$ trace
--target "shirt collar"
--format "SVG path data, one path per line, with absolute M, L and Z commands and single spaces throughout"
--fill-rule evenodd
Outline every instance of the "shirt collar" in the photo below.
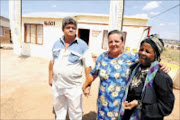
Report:
M 78 44 L 78 39 L 79 39 L 76 35 L 75 40 L 70 44 L 77 42 Z M 64 45 L 64 34 L 60 39 L 60 40 Z

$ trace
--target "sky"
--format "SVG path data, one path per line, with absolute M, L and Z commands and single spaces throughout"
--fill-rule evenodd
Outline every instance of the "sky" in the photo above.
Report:
M 159 34 L 161 38 L 166 39 L 176 40 L 180 40 L 180 1 L 178 0 L 163 0 L 159 1 L 147 0 L 125 0 L 124 13 L 125 16 L 130 16 L 147 17 L 148 19 L 148 25 L 152 26 L 150 33 L 151 34 Z M 67 12 L 86 13 L 108 14 L 109 14 L 110 2 L 109 0 L 48 0 L 22 0 L 22 14 L 30 13 L 35 12 Z M 9 0 L 0 0 L 1 16 L 3 16 L 9 18 Z M 173 7 L 176 6 L 178 7 Z

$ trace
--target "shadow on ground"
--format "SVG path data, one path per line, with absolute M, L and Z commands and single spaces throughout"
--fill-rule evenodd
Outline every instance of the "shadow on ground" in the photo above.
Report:
M 96 112 L 92 112 L 92 111 L 84 115 L 83 116 L 82 120 L 96 120 L 96 114 L 97 116 Z
M 31 56 L 24 55 L 20 55 L 19 58 L 24 59 L 26 59 L 30 57 Z

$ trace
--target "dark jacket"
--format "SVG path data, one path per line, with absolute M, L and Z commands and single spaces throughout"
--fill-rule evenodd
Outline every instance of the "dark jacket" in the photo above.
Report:
M 142 99 L 142 120 L 162 120 L 164 117 L 165 116 L 169 115 L 172 111 L 173 110 L 174 102 L 173 86 L 173 84 L 172 80 L 168 74 L 166 74 L 160 70 L 158 70 L 155 76 L 153 83 L 153 87 L 150 87 L 146 86 L 145 91 L 144 97 Z

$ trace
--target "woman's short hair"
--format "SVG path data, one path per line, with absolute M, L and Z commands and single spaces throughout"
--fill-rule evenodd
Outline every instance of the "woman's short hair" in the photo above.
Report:
M 65 26 L 68 24 L 74 24 L 77 29 L 77 24 L 76 20 L 75 20 L 71 17 L 67 16 L 69 17 L 65 17 L 62 21 L 62 30 L 64 30 Z
M 120 38 L 121 37 L 120 39 L 123 41 L 124 41 L 124 37 L 123 39 L 124 33 L 118 30 L 113 30 L 109 32 L 108 35 L 108 39 L 109 37 L 109 36 L 115 33 L 120 34 Z

